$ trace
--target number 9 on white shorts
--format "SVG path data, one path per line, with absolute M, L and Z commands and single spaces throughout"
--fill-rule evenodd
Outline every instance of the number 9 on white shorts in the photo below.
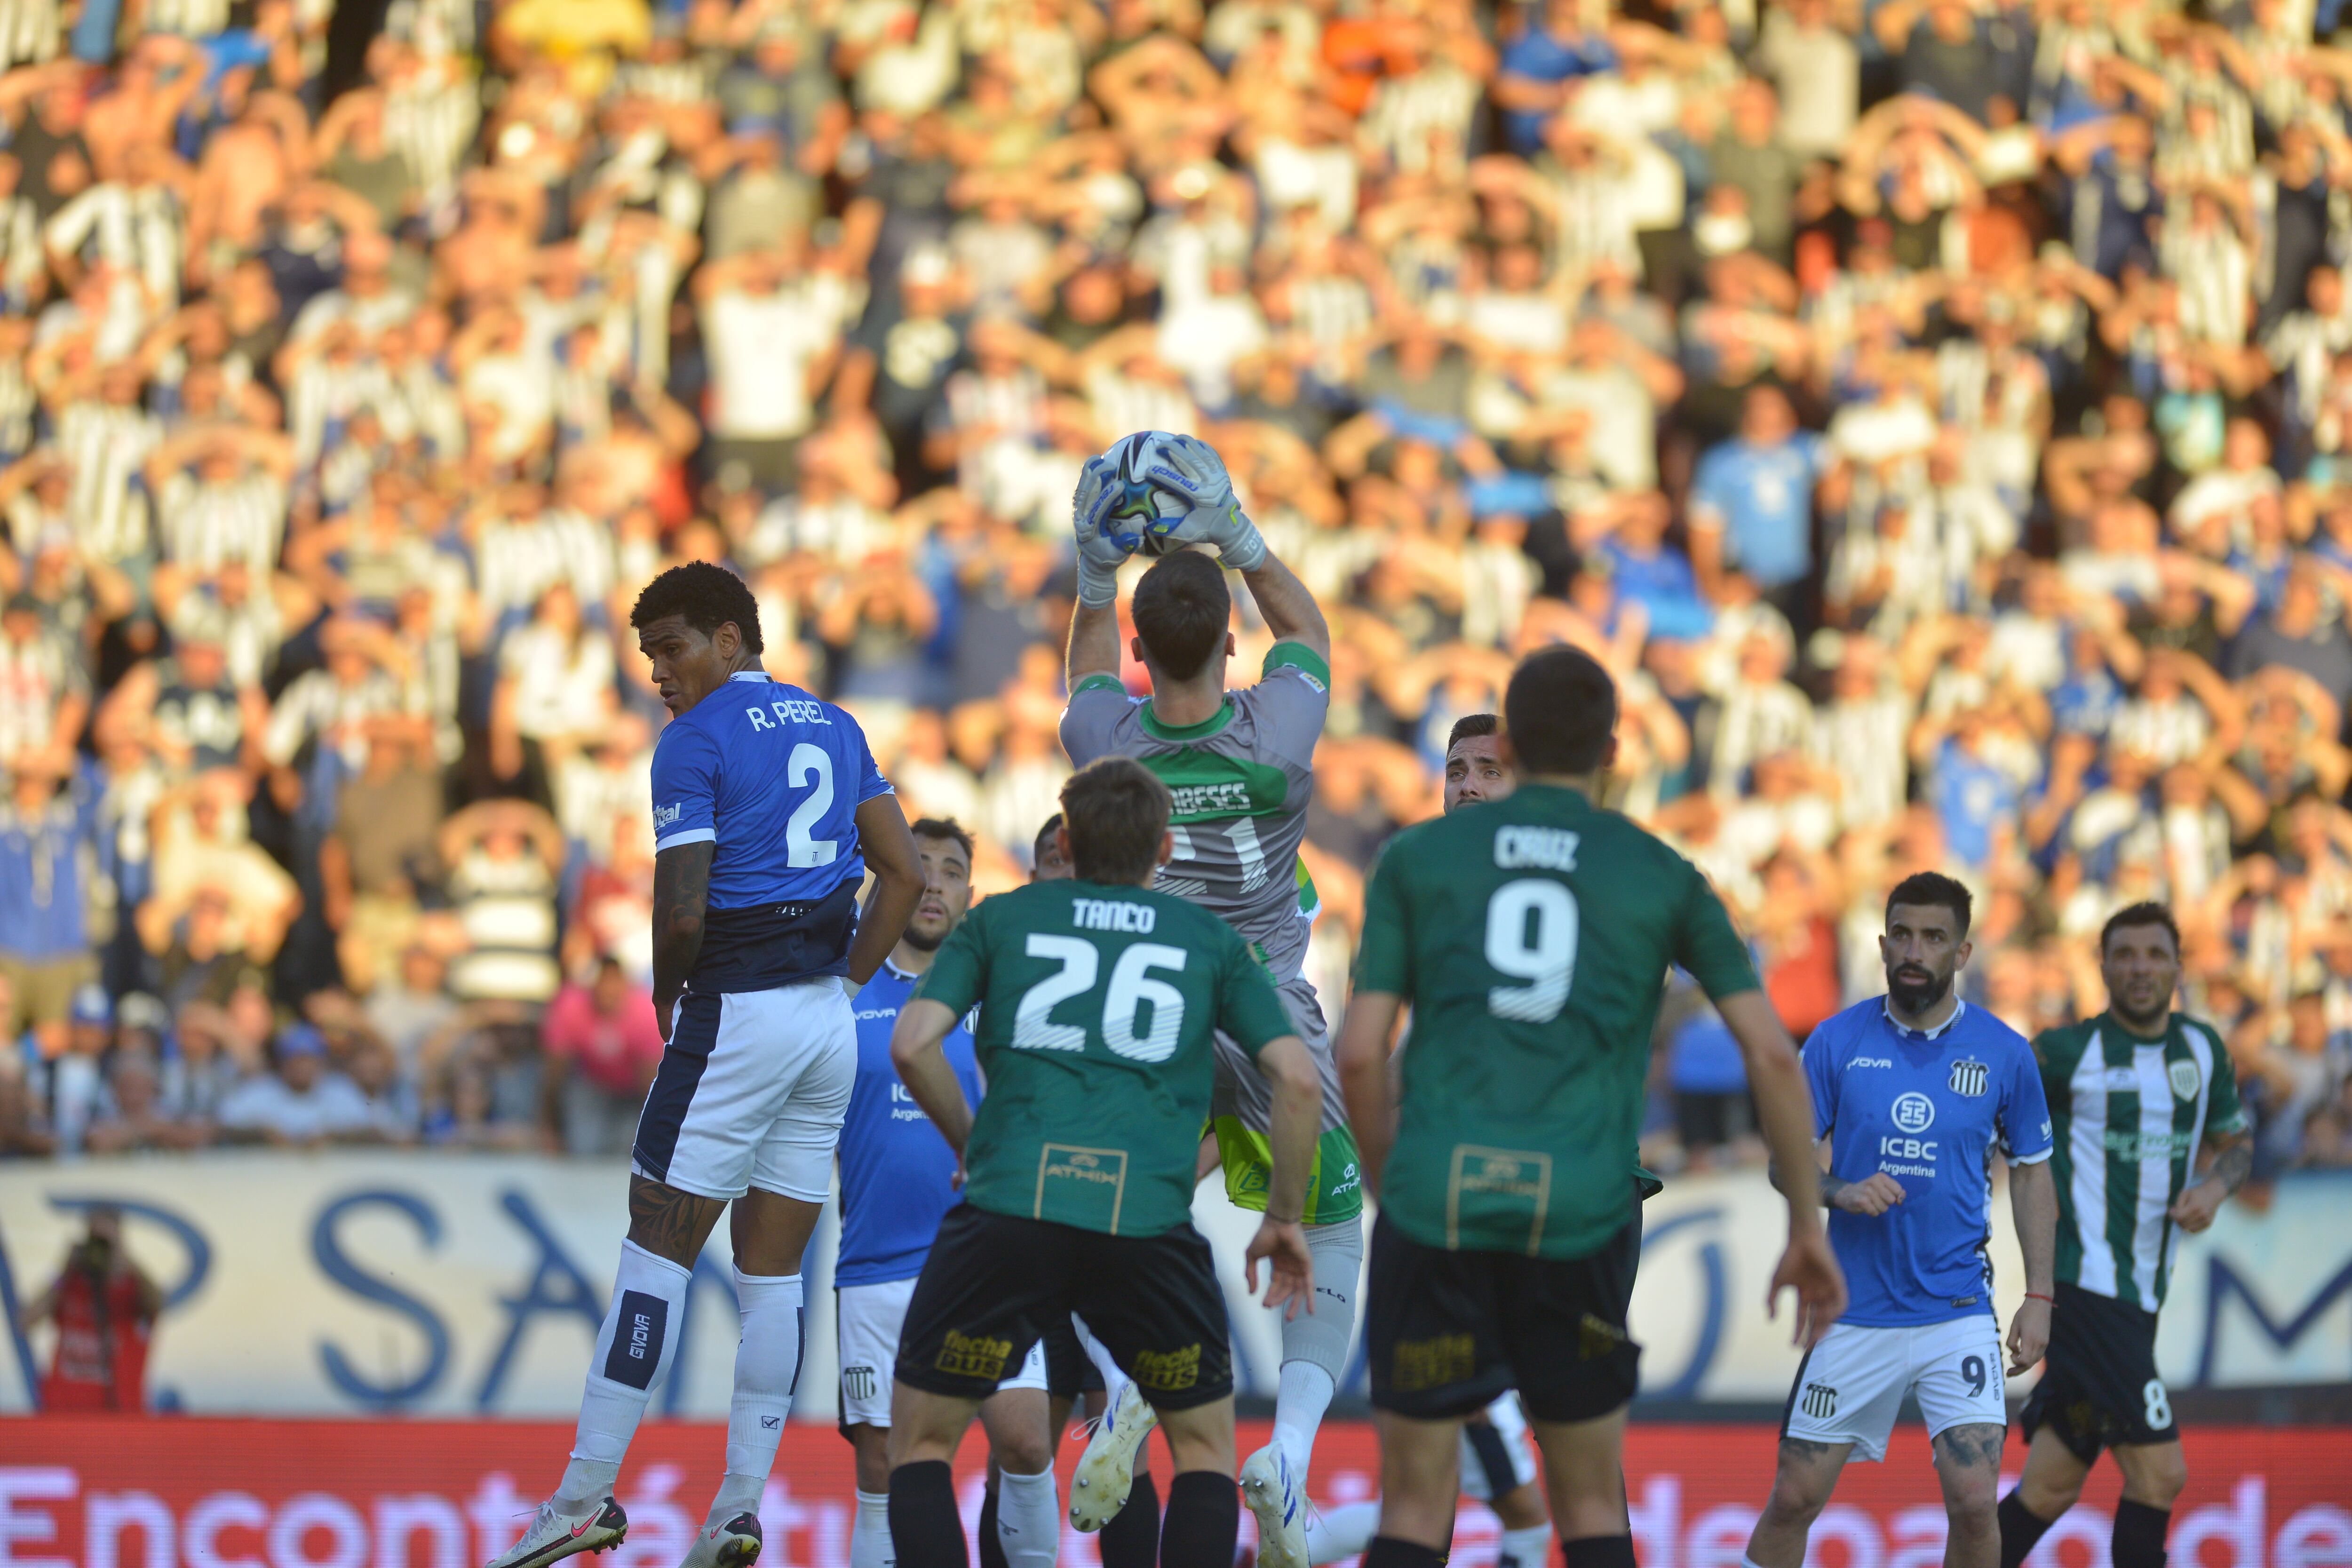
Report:
M 1979 1424 L 2007 1426 L 1999 1325 L 1990 1313 L 1974 1313 L 1961 1319 L 1927 1326 L 1871 1327 L 1839 1322 L 1807 1355 L 1797 1373 L 1784 1416 L 1780 1436 L 1813 1442 L 1854 1445 L 1853 1458 L 1880 1461 L 1906 1391 L 1915 1393 L 1931 1438 L 1954 1426 Z

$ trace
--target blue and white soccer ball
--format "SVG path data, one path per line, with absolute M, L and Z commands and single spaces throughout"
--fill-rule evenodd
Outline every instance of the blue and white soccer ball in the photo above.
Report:
M 1101 454 L 1111 471 L 1106 481 L 1111 492 L 1099 526 L 1100 535 L 1123 550 L 1157 557 L 1181 546 L 1169 533 L 1185 521 L 1197 504 L 1193 496 L 1181 488 L 1184 479 L 1168 460 L 1164 448 L 1181 438 L 1168 432 L 1149 429 L 1123 437 Z

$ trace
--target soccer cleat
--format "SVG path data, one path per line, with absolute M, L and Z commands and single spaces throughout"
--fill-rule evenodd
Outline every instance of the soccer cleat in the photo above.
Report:
M 680 1568 L 751 1568 L 760 1555 L 764 1542 L 761 1523 L 755 1514 L 746 1511 L 734 1516 L 723 1524 L 700 1531 L 684 1560 Z
M 1147 1436 L 1157 1422 L 1157 1414 L 1132 1382 L 1122 1384 L 1113 1405 L 1097 1424 L 1075 1472 L 1067 1514 L 1072 1527 L 1082 1532 L 1097 1532 L 1123 1510 L 1131 1489 L 1135 1465 Z
M 1239 1482 L 1243 1499 L 1257 1521 L 1258 1539 L 1256 1554 L 1258 1568 L 1310 1568 L 1305 1532 L 1305 1502 L 1279 1445 L 1269 1445 L 1250 1457 L 1240 1470 Z
M 615 1500 L 608 1495 L 581 1514 L 560 1512 L 553 1499 L 543 1504 L 528 1531 L 508 1552 L 492 1560 L 485 1568 L 540 1568 L 583 1552 L 600 1552 L 623 1542 L 628 1527 L 626 1516 Z

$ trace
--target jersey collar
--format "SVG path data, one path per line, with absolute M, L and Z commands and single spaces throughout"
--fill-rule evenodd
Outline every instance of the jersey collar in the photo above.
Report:
M 1968 1012 L 1968 1005 L 1962 1000 L 1956 998 L 1954 1011 L 1943 1023 L 1930 1029 L 1916 1029 L 1902 1024 L 1893 1017 L 1891 1011 L 1882 998 L 1882 1016 L 1888 1027 L 1901 1037 L 1911 1039 L 1938 1040 L 1951 1030 Z
M 728 678 L 730 682 L 739 681 L 772 683 L 772 678 L 762 669 L 734 671 Z
M 1158 740 L 1188 742 L 1204 739 L 1221 732 L 1230 722 L 1235 710 L 1232 696 L 1227 693 L 1217 711 L 1209 718 L 1191 725 L 1180 726 L 1170 725 L 1159 720 L 1154 712 L 1150 700 L 1147 698 L 1140 706 L 1139 721 L 1146 732 Z
M 2096 1022 L 2136 1047 L 2157 1048 L 2169 1046 L 2174 1038 L 2179 1013 L 2177 1009 L 2168 1012 L 2165 1030 L 2157 1037 L 2146 1037 L 2122 1024 L 2111 1009 L 2101 1014 Z

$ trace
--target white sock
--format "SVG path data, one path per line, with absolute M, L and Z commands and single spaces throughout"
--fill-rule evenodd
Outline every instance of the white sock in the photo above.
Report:
M 1343 1505 L 1310 1515 L 1305 1531 L 1309 1563 L 1317 1567 L 1363 1553 L 1378 1531 L 1381 1505 L 1377 1499 Z
M 1049 1468 L 1034 1476 L 1000 1472 L 997 1510 L 997 1533 L 1010 1568 L 1054 1568 L 1061 1536 L 1061 1518 L 1055 1471 Z
M 849 1546 L 849 1568 L 893 1568 L 895 1557 L 888 1519 L 888 1493 L 869 1493 L 861 1489 L 856 1492 L 856 1503 Z
M 690 1279 L 689 1270 L 624 1240 L 612 1300 L 596 1341 L 583 1393 L 574 1447 L 555 1499 L 567 1512 L 577 1512 L 611 1493 L 622 1461 L 648 1402 L 652 1387 L 673 1358 Z
M 802 1351 L 803 1325 L 802 1277 L 751 1277 L 737 1271 L 735 1280 L 741 1327 L 728 1428 L 725 1474 L 706 1526 L 721 1524 L 738 1513 L 757 1510 L 792 1405 Z
M 1307 1361 L 1287 1361 L 1281 1366 L 1272 1439 L 1281 1448 L 1303 1492 L 1315 1438 L 1336 1388 L 1331 1374 L 1320 1365 Z
M 1506 1530 L 1500 1533 L 1495 1568 L 1549 1568 L 1549 1556 L 1553 1533 L 1549 1523 L 1519 1530 Z

